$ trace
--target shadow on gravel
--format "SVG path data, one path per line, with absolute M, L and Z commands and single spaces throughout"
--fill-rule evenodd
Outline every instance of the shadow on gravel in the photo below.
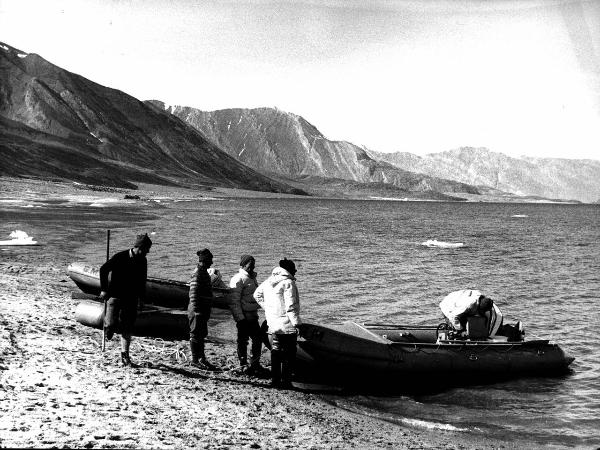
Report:
M 185 368 L 172 366 L 162 363 L 158 363 L 144 362 L 138 366 L 142 368 L 157 370 L 164 372 L 173 373 L 191 378 L 202 379 L 207 379 L 226 382 L 236 384 L 252 386 L 258 387 L 269 388 L 269 380 L 265 379 L 255 380 L 238 378 L 233 376 L 227 376 L 227 374 L 232 372 L 231 370 L 208 372 L 210 371 L 189 370 Z

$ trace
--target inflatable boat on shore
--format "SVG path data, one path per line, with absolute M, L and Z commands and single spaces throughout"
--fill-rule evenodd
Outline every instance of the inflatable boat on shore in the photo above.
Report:
M 158 338 L 170 340 L 185 340 L 189 338 L 189 322 L 186 310 L 164 308 L 152 306 L 146 306 L 142 311 L 138 311 L 132 334 L 136 336 L 140 336 Z M 80 301 L 77 305 L 75 311 L 75 318 L 77 322 L 83 325 L 98 329 L 102 329 L 104 316 L 104 303 L 88 299 Z
M 417 381 L 434 380 L 473 379 L 483 381 L 490 378 L 508 378 L 521 375 L 551 375 L 565 373 L 575 358 L 566 356 L 559 346 L 546 340 L 537 340 L 509 342 L 503 337 L 481 340 L 446 340 L 441 336 L 439 327 L 368 324 L 361 325 L 353 322 L 346 322 L 340 325 L 322 325 L 307 323 L 300 326 L 299 357 L 303 366 L 308 366 L 313 373 L 322 372 L 340 379 L 362 383 L 368 380 L 384 383 L 388 382 L 397 383 L 401 380 L 410 378 Z
M 146 304 L 151 305 L 174 309 L 186 309 L 189 302 L 189 285 L 185 282 L 167 279 L 148 277 L 146 285 Z M 100 295 L 100 289 L 99 268 L 81 263 L 73 263 L 68 266 L 68 274 L 81 291 L 87 294 Z M 222 309 L 229 309 L 227 298 L 228 289 L 213 287 L 213 292 L 214 298 L 212 307 Z

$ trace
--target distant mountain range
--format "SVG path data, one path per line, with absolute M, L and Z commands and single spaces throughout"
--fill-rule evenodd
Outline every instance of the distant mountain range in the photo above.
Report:
M 223 186 L 265 191 L 334 196 L 458 200 L 462 199 L 537 200 L 544 198 L 593 202 L 600 200 L 600 161 L 539 158 L 513 158 L 481 148 L 464 148 L 421 156 L 408 153 L 380 153 L 343 141 L 330 141 L 304 118 L 272 108 L 230 109 L 208 112 L 188 107 L 166 105 L 158 100 L 142 102 L 122 92 L 102 86 L 58 67 L 33 54 L 26 54 L 0 42 L 0 175 L 34 176 L 65 179 L 121 187 L 134 187 L 136 182 L 190 186 Z
M 199 130 L 231 155 L 245 164 L 258 170 L 295 178 L 302 177 L 336 178 L 365 183 L 388 183 L 408 192 L 440 192 L 454 194 L 474 194 L 491 193 L 500 200 L 507 198 L 507 193 L 533 200 L 549 199 L 594 202 L 600 199 L 600 161 L 541 158 L 514 158 L 482 148 L 463 148 L 420 156 L 409 153 L 383 153 L 361 148 L 351 143 L 327 140 L 314 126 L 301 117 L 270 108 L 246 109 L 230 109 L 208 112 L 188 107 L 168 106 L 158 101 L 152 101 L 156 106 L 164 108 Z
M 600 200 L 600 160 L 577 160 L 550 158 L 536 158 L 530 157 L 514 158 L 482 148 L 466 147 L 439 153 L 433 153 L 421 157 L 410 153 L 384 153 L 369 151 L 370 156 L 406 170 L 454 180 L 477 186 L 484 186 L 523 196 L 537 196 L 554 199 L 573 199 L 590 203 Z

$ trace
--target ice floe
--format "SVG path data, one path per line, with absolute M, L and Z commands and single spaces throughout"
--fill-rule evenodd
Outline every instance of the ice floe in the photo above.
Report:
M 428 247 L 449 248 L 457 248 L 464 247 L 465 243 L 459 242 L 455 243 L 451 242 L 438 241 L 437 239 L 431 239 L 422 243 L 421 245 Z
M 37 241 L 34 241 L 32 237 L 31 237 L 25 232 L 21 230 L 16 230 L 11 232 L 9 236 L 12 239 L 0 241 L 0 246 L 8 246 L 29 245 L 39 245 Z

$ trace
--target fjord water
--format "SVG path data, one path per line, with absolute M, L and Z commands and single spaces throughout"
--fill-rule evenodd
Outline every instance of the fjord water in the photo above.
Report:
M 45 245 L 35 248 L 2 248 L 0 254 L 14 261 L 34 257 L 65 266 L 75 260 L 98 265 L 105 259 L 106 229 L 112 229 L 111 249 L 127 249 L 136 232 L 150 232 L 155 243 L 149 256 L 149 275 L 187 281 L 196 260 L 195 251 L 208 246 L 215 256 L 215 264 L 226 280 L 236 272 L 241 253 L 255 254 L 259 281 L 263 280 L 283 255 L 297 261 L 303 320 L 326 323 L 346 321 L 424 324 L 438 324 L 442 318 L 437 304 L 445 294 L 460 288 L 478 288 L 496 300 L 509 323 L 520 319 L 525 325 L 527 339 L 542 338 L 556 342 L 570 355 L 576 357 L 571 373 L 561 377 L 524 379 L 450 389 L 417 396 L 328 395 L 324 397 L 337 406 L 405 425 L 484 435 L 537 446 L 546 445 L 596 447 L 600 445 L 600 254 L 600 207 L 589 205 L 458 203 L 330 200 L 310 199 L 234 199 L 182 202 L 165 200 L 155 204 L 87 204 L 67 202 L 41 202 L 34 208 L 0 205 L 4 234 L 19 228 Z M 431 239 L 449 243 L 465 243 L 461 248 L 428 247 L 421 244 Z M 234 325 L 217 327 L 226 339 L 233 339 Z

